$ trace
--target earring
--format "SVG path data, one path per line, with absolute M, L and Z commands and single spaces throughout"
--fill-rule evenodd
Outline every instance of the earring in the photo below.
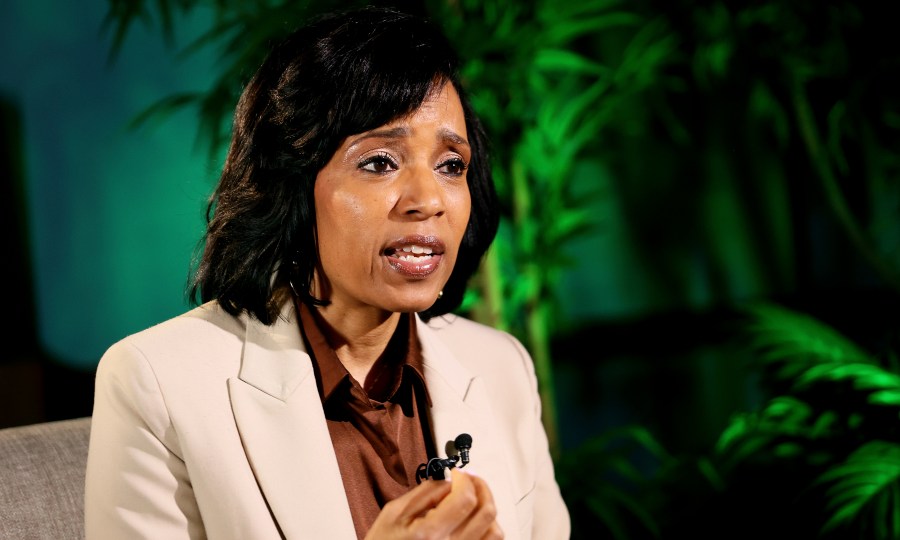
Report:
M 291 260 L 291 268 L 288 280 L 289 286 L 296 298 L 300 298 L 300 295 L 297 290 L 293 282 L 293 278 L 296 274 L 299 266 L 300 252 L 301 251 L 297 250 Z
M 437 296 L 437 299 L 440 300 L 443 296 L 443 290 L 440 290 Z

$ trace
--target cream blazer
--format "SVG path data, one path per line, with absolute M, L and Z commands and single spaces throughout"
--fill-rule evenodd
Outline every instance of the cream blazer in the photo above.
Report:
M 356 539 L 355 531 L 317 389 L 310 358 L 305 351 L 292 303 L 287 303 L 278 321 L 269 327 L 248 316 L 233 317 L 213 302 L 114 343 L 98 364 L 86 480 L 85 521 L 86 540 L 143 538 L 171 540 L 193 538 L 249 540 L 290 539 Z M 487 480 L 496 501 L 497 519 L 507 539 L 569 539 L 570 519 L 557 485 L 540 414 L 536 380 L 531 357 L 513 336 L 450 314 L 417 325 L 423 353 L 426 383 L 432 400 L 431 425 L 438 450 L 463 432 L 473 437 L 468 470 Z

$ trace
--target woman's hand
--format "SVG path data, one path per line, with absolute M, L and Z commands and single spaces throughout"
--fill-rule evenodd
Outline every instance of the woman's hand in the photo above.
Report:
M 445 539 L 462 540 L 503 539 L 503 533 L 495 520 L 496 511 L 491 493 L 486 483 L 480 478 L 455 469 L 451 469 L 451 481 L 428 480 L 401 496 L 385 505 L 366 536 L 366 540 Z

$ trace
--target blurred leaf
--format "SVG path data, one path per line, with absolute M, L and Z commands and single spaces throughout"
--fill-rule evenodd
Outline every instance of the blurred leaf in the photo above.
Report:
M 835 163 L 836 167 L 840 174 L 845 175 L 849 173 L 849 166 L 843 149 L 841 143 L 843 132 L 842 124 L 846 114 L 846 103 L 842 101 L 838 101 L 832 108 L 828 115 L 828 128 L 827 139 L 830 156 Z
M 835 412 L 826 410 L 818 417 L 813 425 L 809 434 L 811 438 L 820 438 L 830 434 L 834 428 L 835 424 L 839 421 L 839 417 Z
M 614 510 L 613 506 L 609 504 L 608 498 L 594 497 L 589 497 L 586 501 L 588 507 L 593 513 L 599 517 L 601 521 L 607 528 L 614 539 L 619 540 L 628 540 L 628 535 L 619 512 Z
M 868 400 L 871 405 L 883 405 L 900 407 L 900 391 L 893 389 L 888 390 L 882 390 L 874 392 L 868 396 Z
M 561 244 L 580 234 L 585 232 L 589 227 L 591 223 L 588 217 L 589 214 L 587 210 L 569 209 L 560 214 L 545 232 L 546 238 L 546 242 L 552 244 Z
M 147 11 L 142 4 L 142 2 L 130 0 L 109 0 L 109 8 L 100 29 L 105 32 L 110 30 L 111 26 L 113 33 L 113 40 L 109 50 L 108 61 L 111 63 L 118 55 L 124 42 L 124 40 L 132 24 L 138 19 L 147 19 L 148 15 Z
M 558 148 L 565 144 L 569 135 L 574 131 L 578 121 L 595 108 L 597 100 L 601 97 L 608 88 L 608 83 L 604 81 L 598 81 L 577 95 L 560 96 L 556 99 L 546 100 L 539 110 L 537 124 L 551 148 Z M 571 163 L 564 164 L 567 169 L 571 167 Z
M 768 363 L 782 363 L 796 366 L 796 371 L 789 373 L 793 375 L 804 370 L 811 364 L 824 363 L 876 363 L 871 357 L 854 343 L 827 325 L 808 315 L 800 313 L 772 304 L 759 303 L 746 309 L 752 319 L 749 328 L 753 336 L 753 345 L 763 352 L 762 359 Z
M 805 454 L 810 443 L 818 439 L 824 439 L 833 435 L 839 418 L 833 411 L 816 411 L 808 403 L 791 396 L 780 396 L 770 400 L 759 413 L 741 413 L 733 416 L 721 434 L 714 448 L 716 454 L 726 459 L 725 464 L 731 468 L 753 457 L 763 457 L 769 452 L 773 458 L 811 457 Z
M 805 450 L 803 447 L 795 442 L 784 442 L 776 445 L 773 450 L 774 455 L 779 458 L 792 458 L 801 455 Z
M 657 82 L 658 73 L 663 66 L 677 57 L 677 37 L 671 30 L 666 20 L 661 17 L 644 21 L 640 28 L 630 40 L 622 53 L 622 60 L 618 68 L 614 70 L 614 80 L 616 84 L 633 92 L 637 91 Z
M 784 148 L 789 140 L 790 132 L 790 122 L 783 106 L 772 94 L 771 90 L 768 86 L 765 81 L 757 81 L 754 85 L 749 100 L 749 104 L 752 116 L 767 121 L 772 127 L 773 132 L 780 148 Z
M 543 0 L 539 5 L 537 19 L 547 22 L 559 20 L 567 21 L 594 14 L 599 13 L 622 3 L 622 0 L 584 0 L 568 2 L 559 2 L 552 0 Z
M 548 49 L 539 50 L 534 61 L 534 68 L 539 70 L 551 72 L 555 71 L 559 71 L 578 74 L 599 75 L 606 75 L 610 73 L 610 69 L 603 65 L 573 51 L 562 49 Z
M 862 364 L 858 363 L 849 364 L 843 363 L 829 363 L 812 366 L 796 379 L 794 384 L 798 389 L 825 381 L 852 381 L 854 389 L 863 390 L 886 390 L 900 391 L 900 376 L 886 371 L 882 367 L 866 363 Z
M 900 481 L 900 445 L 884 441 L 874 440 L 863 445 L 849 456 L 846 461 L 830 468 L 817 479 L 817 484 L 830 484 L 827 491 L 828 509 L 834 512 L 822 527 L 822 533 L 848 526 L 856 520 L 860 519 L 866 509 L 871 511 L 868 521 L 872 524 L 887 523 L 891 524 L 890 529 L 895 531 L 900 501 L 894 496 Z M 887 529 L 882 529 L 882 534 L 877 538 L 890 538 Z
M 697 462 L 697 468 L 709 484 L 718 492 L 724 492 L 727 488 L 727 484 L 721 474 L 713 464 L 709 458 L 705 456 L 701 456 Z
M 129 128 L 137 128 L 142 126 L 151 120 L 161 120 L 182 109 L 186 105 L 198 102 L 203 98 L 204 94 L 197 92 L 187 92 L 169 95 L 159 100 L 146 108 L 130 121 Z
M 566 19 L 558 22 L 547 28 L 541 36 L 540 42 L 548 46 L 561 46 L 581 36 L 598 33 L 605 29 L 623 26 L 636 26 L 643 22 L 640 16 L 625 12 L 617 12 L 588 18 Z
M 671 461 L 671 457 L 650 432 L 642 426 L 631 425 L 611 429 L 590 438 L 577 447 L 563 454 L 557 466 L 557 476 L 570 506 L 585 504 L 614 537 L 628 539 L 625 516 L 631 516 L 655 537 L 659 535 L 659 527 L 655 517 L 639 494 L 649 478 L 636 463 L 643 460 L 645 454 L 660 463 Z

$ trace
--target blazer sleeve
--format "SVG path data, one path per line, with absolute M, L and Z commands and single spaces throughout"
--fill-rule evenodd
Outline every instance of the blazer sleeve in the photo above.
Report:
M 510 336 L 518 350 L 528 377 L 533 404 L 531 411 L 534 430 L 535 484 L 531 497 L 534 498 L 533 509 L 532 538 L 536 540 L 569 540 L 571 533 L 571 524 L 569 511 L 563 500 L 555 475 L 555 469 L 549 449 L 549 443 L 542 420 L 542 409 L 533 359 L 518 339 Z
M 111 346 L 99 362 L 95 382 L 95 396 L 85 482 L 85 540 L 122 539 L 195 539 L 206 537 L 185 464 L 180 454 L 178 437 L 173 427 L 156 377 L 150 364 L 140 350 L 125 340 Z

